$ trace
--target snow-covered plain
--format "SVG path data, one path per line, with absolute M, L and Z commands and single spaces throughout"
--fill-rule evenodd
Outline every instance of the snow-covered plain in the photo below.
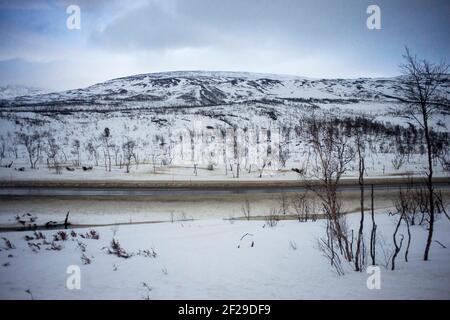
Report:
M 75 229 L 78 237 L 56 242 L 62 245 L 61 251 L 45 250 L 50 245 L 41 245 L 41 249 L 34 253 L 27 242 L 40 243 L 44 240 L 24 240 L 25 235 L 33 236 L 32 232 L 20 232 L 2 233 L 16 248 L 5 251 L 3 242 L 0 254 L 0 299 L 31 299 L 29 291 L 35 299 L 253 299 L 450 299 L 450 222 L 443 216 L 437 222 L 434 238 L 447 247 L 432 242 L 430 262 L 422 261 L 426 230 L 420 226 L 412 226 L 412 241 L 408 263 L 403 260 L 404 248 L 398 255 L 396 271 L 386 270 L 384 255 L 392 251 L 392 236 L 395 220 L 387 215 L 388 210 L 379 210 L 376 215 L 379 233 L 377 257 L 381 272 L 381 289 L 368 289 L 366 284 L 369 274 L 352 271 L 349 265 L 344 276 L 338 276 L 317 248 L 317 239 L 324 234 L 324 221 L 301 223 L 294 221 L 279 221 L 275 227 L 268 227 L 264 221 L 237 221 L 231 222 L 220 219 L 95 228 L 101 239 L 81 239 L 79 233 L 86 233 L 90 229 Z M 78 265 L 81 269 L 81 290 L 68 290 L 65 282 L 70 275 L 65 272 L 70 265 Z M 127 259 L 107 254 L 103 247 L 108 247 L 113 236 L 125 250 L 136 254 Z M 77 240 L 87 245 L 85 255 L 92 260 L 90 264 L 83 264 L 81 258 L 82 253 Z M 146 249 L 154 250 L 156 257 L 146 257 L 136 253 Z M 357 225 L 359 214 L 350 214 L 348 218 L 352 227 Z M 43 232 L 49 241 L 56 230 Z M 370 226 L 367 222 L 365 229 L 370 231 Z M 400 233 L 404 234 L 406 230 L 400 228 Z M 150 291 L 142 283 L 148 284 Z

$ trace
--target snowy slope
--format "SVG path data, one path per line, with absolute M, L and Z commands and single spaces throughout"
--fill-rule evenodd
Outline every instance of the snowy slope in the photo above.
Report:
M 110 80 L 84 88 L 59 92 L 18 97 L 0 101 L 0 145 L 6 145 L 3 162 L 7 164 L 14 160 L 14 166 L 27 165 L 28 158 L 25 148 L 16 141 L 17 132 L 37 132 L 55 139 L 59 148 L 58 159 L 60 163 L 70 164 L 74 163 L 73 141 L 78 140 L 81 146 L 81 163 L 98 167 L 104 164 L 104 146 L 100 137 L 105 128 L 109 128 L 111 133 L 110 150 L 114 155 L 114 163 L 122 171 L 123 144 L 130 139 L 136 142 L 136 152 L 142 164 L 158 163 L 161 168 L 171 165 L 191 166 L 195 163 L 205 166 L 212 164 L 227 174 L 226 166 L 236 159 L 235 151 L 240 153 L 241 165 L 247 168 L 252 177 L 259 177 L 258 169 L 266 162 L 271 163 L 270 169 L 278 170 L 277 158 L 282 144 L 290 155 L 286 168 L 303 166 L 308 157 L 308 148 L 301 134 L 303 116 L 314 113 L 318 115 L 326 114 L 342 128 L 354 125 L 363 118 L 371 132 L 370 160 L 372 172 L 381 173 L 406 171 L 423 172 L 423 160 L 418 142 L 402 169 L 393 169 L 392 162 L 398 153 L 408 145 L 411 137 L 420 142 L 422 134 L 411 129 L 410 121 L 392 111 L 402 103 L 397 99 L 399 78 L 315 79 L 292 76 L 234 72 L 183 71 L 137 75 Z M 430 121 L 433 129 L 442 134 L 440 139 L 446 140 L 450 130 L 450 113 L 443 108 L 441 114 Z M 440 90 L 450 96 L 450 78 L 441 83 Z M 240 136 L 239 149 L 234 149 L 232 135 Z M 44 165 L 48 155 L 48 148 L 43 151 L 40 162 Z M 273 151 L 269 158 L 267 148 L 269 141 Z M 90 145 L 94 147 L 95 153 L 88 151 Z M 10 178 L 17 175 L 6 170 Z M 48 144 L 47 137 L 43 143 Z
M 25 86 L 15 85 L 8 85 L 4 86 L 0 86 L 0 100 L 7 99 L 12 99 L 17 97 L 26 96 L 32 96 L 45 93 L 43 89 Z
M 185 71 L 175 72 L 144 74 L 110 80 L 81 89 L 70 90 L 62 92 L 22 97 L 18 97 L 9 101 L 3 101 L 0 106 L 21 106 L 25 105 L 56 106 L 60 108 L 64 106 L 79 106 L 95 108 L 97 106 L 108 105 L 109 109 L 116 107 L 147 107 L 200 106 L 221 105 L 270 100 L 274 103 L 283 103 L 288 101 L 300 99 L 331 100 L 339 101 L 343 100 L 352 101 L 356 100 L 383 101 L 398 95 L 396 88 L 398 84 L 398 78 L 374 79 L 363 78 L 357 79 L 310 79 L 301 77 L 250 73 L 226 72 Z M 449 92 L 449 82 L 442 83 L 442 89 Z

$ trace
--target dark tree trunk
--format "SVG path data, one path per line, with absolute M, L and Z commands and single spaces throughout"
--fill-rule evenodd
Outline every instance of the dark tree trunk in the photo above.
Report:
M 397 244 L 397 240 L 396 236 L 402 220 L 403 219 L 403 215 L 401 215 L 398 221 L 395 231 L 393 235 L 393 240 L 395 248 L 394 250 L 394 254 L 392 258 L 391 265 L 391 270 L 395 270 L 395 260 L 397 256 L 401 249 L 404 237 L 403 238 L 403 234 L 401 238 L 400 244 Z
M 432 149 L 429 129 L 428 126 L 428 120 L 426 112 L 426 108 L 424 105 L 422 113 L 425 131 L 425 136 L 427 145 L 428 159 L 428 175 L 427 184 L 429 195 L 429 227 L 427 241 L 424 256 L 424 261 L 427 261 L 429 258 L 429 252 L 432 241 L 434 226 L 434 197 L 433 184 L 432 177 L 433 179 L 432 156 Z
M 411 240 L 410 224 L 409 223 L 407 218 L 406 217 L 405 222 L 407 226 L 408 239 L 405 254 L 405 261 L 408 262 L 408 257 L 409 251 Z
M 362 146 L 358 145 L 359 163 L 359 176 L 360 196 L 361 216 L 360 220 L 360 224 L 358 234 L 357 245 L 355 257 L 355 271 L 362 271 L 362 257 L 359 257 L 365 253 L 361 253 L 361 243 L 363 239 L 364 214 L 364 177 L 365 165 L 363 156 L 361 152 L 361 147 Z
M 370 251 L 371 258 L 372 262 L 372 265 L 376 265 L 376 233 L 377 225 L 375 224 L 374 213 L 374 187 L 372 183 L 371 188 L 371 208 L 372 228 L 371 232 Z

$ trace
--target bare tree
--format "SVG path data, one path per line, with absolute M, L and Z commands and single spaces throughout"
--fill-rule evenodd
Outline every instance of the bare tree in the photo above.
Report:
M 291 156 L 290 151 L 290 134 L 291 128 L 289 127 L 281 127 L 280 132 L 281 140 L 278 147 L 278 151 L 279 161 L 281 165 L 281 168 L 285 168 L 287 162 Z
M 266 157 L 264 157 L 262 163 L 261 167 L 259 171 L 260 172 L 259 177 L 260 178 L 262 178 L 263 173 L 265 168 L 266 167 L 268 162 Z
M 309 175 L 317 181 L 317 185 L 311 183 L 306 179 L 306 186 L 315 193 L 322 203 L 323 209 L 326 216 L 329 221 L 328 243 L 330 243 L 330 235 L 334 241 L 336 241 L 339 249 L 343 254 L 347 261 L 352 261 L 353 257 L 349 241 L 345 218 L 341 211 L 341 203 L 338 194 L 338 188 L 339 182 L 343 174 L 347 171 L 347 167 L 353 158 L 353 152 L 349 146 L 349 142 L 348 137 L 342 135 L 329 119 L 325 115 L 324 119 L 318 119 L 314 113 L 310 118 L 303 119 L 305 130 L 305 137 L 313 151 L 313 159 L 308 171 L 309 173 L 305 172 L 304 176 Z
M 47 161 L 49 169 L 52 167 L 55 168 L 55 172 L 60 175 L 61 171 L 60 164 L 59 165 L 58 157 L 60 149 L 55 139 L 50 135 L 48 135 L 47 144 L 47 149 L 46 147 L 47 153 Z
M 32 132 L 34 133 L 28 134 L 23 132 L 17 133 L 17 138 L 20 144 L 24 145 L 27 151 L 29 159 L 31 169 L 36 169 L 36 165 L 40 158 L 42 149 L 42 139 L 43 135 L 36 131 Z
M 77 158 L 75 165 L 76 166 L 80 166 L 81 164 L 81 157 L 80 153 L 81 145 L 80 140 L 76 139 L 74 139 L 72 143 L 72 154 L 76 156 Z
M 314 220 L 316 216 L 314 212 L 315 208 L 314 201 L 307 198 L 307 192 L 300 192 L 302 193 L 297 193 L 295 197 L 292 199 L 291 204 L 293 208 L 297 215 L 298 221 L 301 222 L 307 222 L 310 217 Z
M 113 143 L 112 142 L 111 147 L 114 153 L 114 163 L 116 167 L 118 166 L 121 170 L 122 166 L 122 158 L 120 154 L 121 150 L 123 151 L 123 145 L 122 145 L 122 149 L 121 146 L 119 145 L 117 145 Z
M 102 142 L 104 150 L 105 162 L 105 170 L 110 171 L 111 171 L 111 156 L 110 152 L 111 142 L 111 133 L 109 128 L 105 126 L 105 128 L 102 133 L 101 132 L 100 138 Z
M 136 157 L 135 152 L 136 142 L 133 140 L 128 138 L 127 140 L 122 146 L 123 153 L 125 162 L 126 172 L 126 173 L 130 173 L 131 161 L 134 159 L 136 163 Z
M 98 166 L 98 154 L 97 147 L 95 143 L 95 140 L 92 139 L 87 143 L 85 148 L 88 153 L 92 159 L 93 158 L 95 161 L 95 165 Z
M 397 234 L 403 217 L 401 214 L 397 222 L 397 224 L 395 230 L 393 234 L 393 242 L 395 247 L 393 255 L 391 261 L 391 270 L 395 270 L 395 260 L 397 256 L 401 249 L 403 242 L 404 238 L 403 234 L 402 236 L 401 234 L 400 243 L 397 242 Z
M 159 150 L 155 149 L 153 149 L 151 155 L 152 160 L 153 172 L 156 173 L 156 171 L 158 160 L 159 159 L 161 155 L 160 156 Z
M 0 139 L 0 166 L 1 164 L 1 163 L 5 157 L 6 155 L 6 142 L 3 136 L 1 136 Z
M 14 159 L 18 159 L 18 157 L 17 136 L 12 134 L 9 132 L 8 131 L 7 138 L 8 136 L 8 141 L 7 145 L 9 145 L 8 149 L 10 153 L 14 158 Z
M 364 257 L 362 247 L 364 239 L 363 229 L 364 225 L 364 190 L 365 186 L 364 184 L 365 162 L 364 152 L 365 146 L 365 141 L 363 136 L 361 132 L 356 132 L 356 146 L 358 157 L 358 168 L 359 178 L 358 180 L 360 188 L 360 208 L 361 215 L 357 241 L 356 245 L 355 260 L 354 262 L 356 271 L 362 271 L 362 267 L 364 262 Z
M 409 117 L 415 120 L 418 125 L 423 129 L 426 143 L 428 165 L 427 180 L 429 208 L 429 213 L 428 235 L 423 259 L 426 261 L 429 259 L 429 251 L 432 241 L 435 217 L 433 183 L 433 143 L 431 137 L 432 130 L 429 125 L 430 119 L 444 106 L 448 107 L 448 103 L 446 99 L 439 89 L 442 78 L 445 76 L 450 66 L 444 62 L 437 64 L 424 60 L 419 59 L 406 48 L 406 52 L 404 56 L 405 62 L 401 67 L 403 75 L 399 89 L 402 95 L 402 99 L 409 107 L 405 113 Z
M 398 198 L 394 201 L 394 205 L 396 209 L 396 214 L 400 216 L 398 226 L 404 221 L 407 227 L 408 239 L 405 254 L 405 261 L 408 262 L 408 256 L 411 240 L 410 223 L 408 218 L 408 214 L 410 213 L 412 203 L 411 198 L 411 193 L 407 190 L 405 193 L 401 188 L 399 191 Z M 404 238 L 403 234 L 401 238 Z
M 279 212 L 284 215 L 286 215 L 289 211 L 289 205 L 288 198 L 286 194 L 287 193 L 282 192 L 278 197 L 279 206 L 280 206 Z
M 246 199 L 242 207 L 242 211 L 244 215 L 244 217 L 248 220 L 250 220 L 251 213 L 251 209 L 249 200 L 247 199 Z
M 405 156 L 401 154 L 396 154 L 392 160 L 391 159 L 392 166 L 393 166 L 395 170 L 400 170 L 404 164 L 405 162 Z

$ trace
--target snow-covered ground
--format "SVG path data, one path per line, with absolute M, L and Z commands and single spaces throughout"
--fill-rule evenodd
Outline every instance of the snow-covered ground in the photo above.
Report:
M 397 89 L 399 78 L 381 79 L 325 79 L 319 80 L 263 74 L 191 71 L 137 75 L 108 81 L 85 88 L 57 93 L 25 96 L 7 100 L 0 100 L 0 166 L 12 166 L 0 169 L 0 180 L 44 179 L 99 179 L 162 180 L 231 179 L 239 173 L 240 179 L 259 179 L 261 171 L 264 179 L 296 179 L 297 175 L 289 169 L 308 167 L 311 149 L 305 136 L 309 118 L 314 114 L 318 119 L 332 123 L 342 134 L 354 126 L 367 130 L 366 167 L 368 175 L 379 176 L 409 172 L 423 174 L 426 161 L 423 134 L 418 125 L 405 118 L 409 108 L 391 97 L 400 95 Z M 449 113 L 442 109 L 434 118 L 430 119 L 430 125 L 442 141 L 443 157 L 448 154 Z M 36 142 L 34 160 L 40 170 L 30 170 L 28 153 L 18 133 L 39 135 L 39 153 Z M 132 153 L 131 172 L 127 174 L 124 165 L 128 151 Z M 63 169 L 60 176 L 47 169 L 47 164 L 53 169 L 55 163 Z M 440 88 L 445 96 L 450 94 L 448 78 Z M 111 159 L 114 172 L 105 172 L 106 158 Z M 442 172 L 442 164 L 436 160 L 435 173 Z M 93 171 L 83 172 L 79 165 L 93 167 Z M 135 144 L 131 152 L 124 147 L 129 141 Z M 353 161 L 348 169 L 351 174 L 358 165 Z M 108 142 L 103 136 L 107 127 L 109 134 Z M 67 171 L 66 167 L 78 167 L 73 171 Z
M 447 247 L 432 242 L 430 262 L 422 261 L 426 235 L 425 227 L 413 226 L 409 262 L 403 261 L 404 248 L 397 259 L 397 268 L 394 272 L 385 268 L 384 255 L 392 251 L 393 218 L 387 215 L 388 210 L 379 210 L 376 215 L 379 237 L 377 254 L 381 280 L 381 289 L 368 290 L 366 282 L 370 274 L 355 272 L 348 265 L 345 276 L 338 276 L 317 248 L 317 239 L 324 234 L 324 222 L 320 220 L 315 222 L 279 221 L 275 227 L 268 227 L 265 221 L 238 221 L 230 222 L 221 219 L 95 228 L 100 236 L 100 240 L 80 238 L 80 234 L 86 233 L 90 229 L 75 229 L 77 237 L 69 236 L 68 240 L 55 242 L 63 247 L 60 251 L 46 250 L 51 246 L 43 244 L 34 253 L 28 243 L 42 243 L 43 240 L 24 240 L 25 235 L 34 236 L 32 232 L 13 232 L 0 234 L 13 243 L 14 249 L 6 250 L 2 240 L 0 256 L 0 299 L 31 299 L 29 291 L 35 299 L 197 299 L 386 299 L 450 299 L 450 221 L 443 216 L 437 221 L 434 238 Z M 70 265 L 79 265 L 81 272 L 81 290 L 66 288 L 66 281 L 72 275 L 65 273 Z M 135 255 L 127 259 L 107 254 L 103 247 L 108 247 L 113 236 L 126 251 Z M 92 260 L 90 264 L 82 264 L 82 250 L 77 240 L 85 245 L 85 256 Z M 359 214 L 350 214 L 348 218 L 353 228 L 357 225 Z M 42 231 L 49 243 L 56 231 Z M 148 257 L 143 252 L 147 250 L 157 255 Z M 406 229 L 400 229 L 400 233 L 405 233 Z M 365 230 L 371 230 L 368 223 Z
M 301 163 L 289 162 L 286 168 L 277 170 L 264 169 L 260 178 L 260 169 L 256 168 L 249 170 L 241 170 L 239 178 L 233 177 L 232 173 L 223 166 L 217 166 L 212 170 L 208 170 L 207 166 L 201 165 L 196 168 L 197 174 L 194 173 L 194 167 L 190 166 L 170 166 L 158 167 L 154 172 L 152 164 L 140 164 L 137 168 L 134 165 L 127 174 L 124 169 L 117 166 L 113 166 L 111 171 L 106 171 L 104 167 L 94 167 L 89 171 L 84 171 L 78 167 L 73 172 L 63 168 L 61 174 L 56 174 L 53 168 L 49 169 L 43 164 L 37 169 L 29 169 L 27 163 L 18 161 L 10 168 L 0 168 L 0 180 L 5 181 L 19 181 L 23 180 L 30 181 L 59 181 L 63 180 L 92 181 L 178 181 L 223 181 L 225 180 L 239 182 L 240 181 L 254 181 L 287 180 L 294 181 L 300 179 L 299 174 L 291 170 L 291 168 L 297 168 Z M 413 176 L 424 177 L 425 168 L 423 164 L 425 158 L 421 159 L 417 157 L 417 162 L 412 161 L 406 164 L 400 169 L 396 170 L 390 166 L 383 172 L 379 167 L 373 169 L 369 167 L 366 171 L 368 178 L 379 178 L 388 179 L 391 177 L 404 177 Z M 448 172 L 443 171 L 442 166 L 436 165 L 434 173 L 435 177 L 448 177 Z M 358 172 L 354 170 L 350 170 L 344 174 L 343 179 L 351 178 L 354 179 L 358 177 Z M 381 161 L 387 164 L 392 155 L 385 155 Z M 14 170 L 18 168 L 25 168 L 24 171 Z

